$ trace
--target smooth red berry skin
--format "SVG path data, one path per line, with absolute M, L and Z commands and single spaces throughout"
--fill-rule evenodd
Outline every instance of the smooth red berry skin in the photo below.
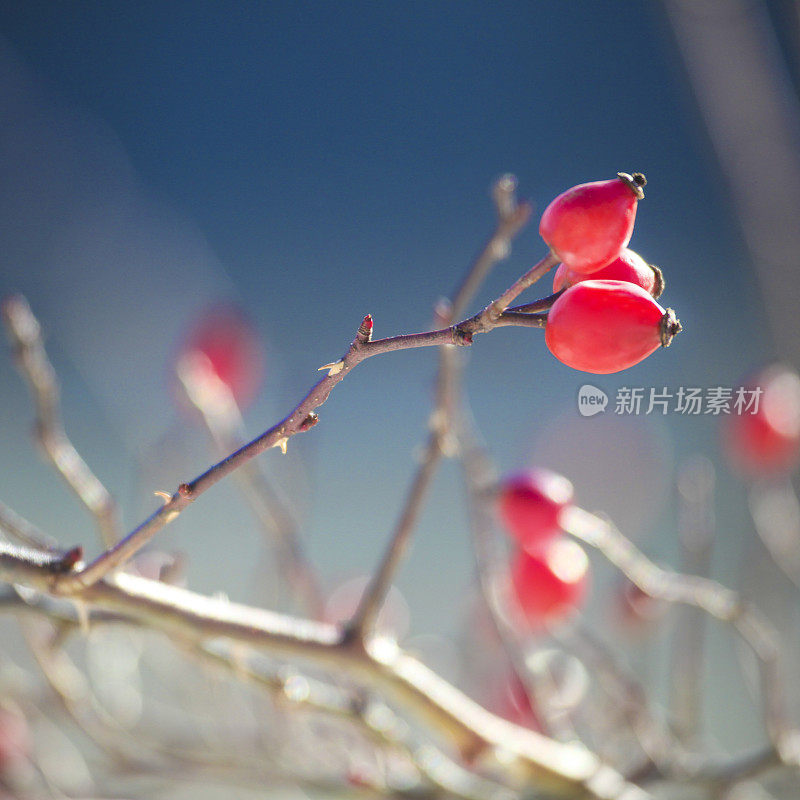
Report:
M 545 332 L 546 343 L 552 354 L 565 364 L 575 369 L 596 374 L 607 374 L 617 372 L 633 366 L 662 346 L 668 346 L 672 338 L 681 328 L 671 309 L 664 310 L 642 287 L 623 281 L 609 280 L 586 280 L 569 287 L 555 302 L 549 311 Z
M 537 548 L 561 534 L 560 516 L 563 509 L 572 503 L 574 494 L 573 486 L 568 479 L 551 471 L 537 468 L 514 474 L 503 481 L 498 493 L 497 504 L 500 517 L 511 536 L 525 549 Z
M 580 606 L 585 598 L 589 583 L 589 561 L 581 547 L 570 539 L 561 536 L 533 553 L 523 550 L 518 551 L 511 568 L 511 586 L 519 608 L 530 630 L 540 629 L 549 624 L 563 619 Z
M 558 196 L 546 207 L 540 222 L 539 233 L 551 249 L 571 270 L 586 274 L 602 269 L 617 257 L 630 240 L 633 231 L 638 201 L 643 195 L 644 177 L 628 176 L 621 172 L 615 179 L 577 185 Z
M 800 376 L 791 368 L 781 365 L 772 365 L 753 377 L 745 388 L 749 391 L 761 389 L 756 413 L 751 413 L 751 409 L 742 408 L 740 412 L 729 414 L 724 432 L 726 449 L 734 467 L 747 476 L 755 477 L 785 474 L 795 468 L 800 460 Z
M 246 407 L 254 400 L 262 383 L 264 370 L 264 353 L 256 330 L 243 311 L 232 304 L 219 304 L 208 309 L 189 332 L 181 349 L 181 354 L 200 353 L 206 357 L 209 367 L 217 377 L 228 386 L 239 406 Z
M 625 247 L 618 257 L 606 266 L 589 274 L 574 271 L 562 263 L 555 272 L 553 282 L 553 291 L 557 292 L 574 284 L 588 279 L 601 280 L 622 280 L 639 286 L 655 298 L 659 297 L 663 291 L 664 285 L 663 276 L 658 268 L 649 264 L 637 253 Z

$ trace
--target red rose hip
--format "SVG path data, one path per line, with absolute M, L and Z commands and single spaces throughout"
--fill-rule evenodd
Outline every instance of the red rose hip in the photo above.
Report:
M 536 548 L 558 536 L 561 532 L 560 517 L 562 510 L 573 502 L 573 485 L 567 478 L 550 471 L 542 469 L 531 469 L 508 477 L 502 482 L 497 499 L 499 514 L 507 530 L 524 549 Z
M 589 568 L 588 558 L 581 547 L 570 539 L 559 538 L 535 552 L 519 551 L 511 568 L 511 586 L 518 605 L 527 624 L 534 630 L 564 618 L 582 604 L 588 588 Z
M 740 408 L 734 407 L 724 430 L 726 449 L 735 466 L 748 476 L 775 475 L 788 472 L 795 467 L 800 459 L 800 376 L 791 368 L 781 365 L 773 365 L 763 370 L 750 381 L 744 390 L 751 405 L 742 402 Z
M 641 287 L 627 282 L 614 280 L 585 280 L 567 289 L 555 302 L 549 311 L 545 331 L 546 344 L 554 356 L 568 366 L 590 373 L 605 374 L 621 371 L 641 361 L 660 347 L 669 346 L 674 335 L 682 329 L 672 309 L 664 309 Z
M 187 335 L 181 348 L 180 357 L 200 355 L 205 358 L 204 364 L 215 377 L 226 384 L 239 406 L 245 407 L 255 399 L 262 382 L 264 371 L 264 351 L 254 326 L 244 312 L 233 304 L 220 303 L 207 309 Z
M 556 292 L 587 279 L 600 280 L 622 280 L 639 286 L 657 299 L 662 293 L 664 288 L 664 279 L 661 270 L 654 265 L 649 264 L 637 253 L 625 247 L 618 257 L 605 267 L 589 274 L 574 271 L 562 263 L 555 272 L 553 282 L 553 290 Z
M 640 173 L 619 173 L 615 179 L 577 185 L 555 198 L 544 211 L 539 226 L 540 234 L 555 255 L 573 271 L 587 274 L 603 268 L 616 258 L 631 239 L 636 213 L 638 200 L 644 197 L 643 188 L 647 179 Z

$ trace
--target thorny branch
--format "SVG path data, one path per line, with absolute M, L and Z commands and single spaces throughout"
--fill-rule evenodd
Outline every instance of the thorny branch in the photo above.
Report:
M 168 523 L 172 521 L 192 502 L 214 485 L 256 456 L 273 447 L 285 448 L 289 438 L 314 426 L 319 421 L 315 412 L 328 398 L 334 387 L 360 363 L 373 356 L 398 350 L 421 347 L 447 345 L 470 345 L 475 334 L 488 332 L 500 324 L 516 324 L 500 322 L 503 309 L 556 263 L 554 255 L 548 254 L 480 313 L 459 323 L 438 330 L 371 340 L 372 320 L 367 316 L 344 356 L 337 361 L 325 366 L 329 373 L 315 385 L 288 416 L 190 482 L 181 484 L 173 495 L 153 514 L 119 542 L 105 551 L 93 561 L 73 571 L 59 575 L 53 580 L 52 591 L 68 594 L 82 591 L 128 560 Z M 6 322 L 11 328 L 12 336 L 26 336 L 25 329 L 30 327 L 31 315 L 6 314 Z M 22 307 L 21 301 L 13 307 Z
M 604 763 L 579 742 L 562 743 L 489 713 L 395 644 L 374 634 L 373 625 L 410 537 L 439 461 L 459 444 L 457 390 L 459 362 L 455 346 L 471 345 L 474 335 L 505 326 L 544 327 L 545 314 L 559 294 L 513 308 L 509 304 L 557 262 L 550 254 L 477 314 L 455 324 L 493 264 L 507 255 L 512 239 L 530 216 L 530 206 L 516 203 L 513 180 L 507 175 L 495 187 L 498 225 L 450 302 L 439 305 L 435 331 L 372 340 L 372 318 L 366 316 L 344 357 L 325 366 L 328 372 L 283 420 L 176 491 L 160 509 L 119 542 L 113 501 L 73 448 L 60 424 L 56 380 L 43 348 L 39 326 L 23 298 L 12 298 L 3 305 L 4 317 L 21 366 L 36 399 L 39 438 L 52 461 L 97 520 L 108 549 L 85 566 L 78 548 L 65 551 L 8 509 L 0 505 L 0 530 L 21 544 L 20 548 L 0 540 L 0 578 L 19 588 L 0 598 L 0 610 L 46 617 L 65 635 L 96 625 L 125 624 L 163 632 L 185 653 L 315 714 L 350 720 L 387 753 L 403 756 L 424 779 L 425 787 L 409 791 L 363 777 L 349 788 L 377 796 L 387 793 L 417 797 L 456 796 L 471 800 L 498 800 L 506 789 L 610 800 L 639 800 L 650 796 Z M 114 570 L 122 565 L 191 502 L 228 474 L 244 475 L 254 496 L 264 494 L 265 484 L 257 478 L 253 457 L 274 446 L 285 450 L 289 438 L 317 424 L 316 410 L 354 367 L 373 355 L 429 345 L 441 348 L 436 397 L 423 458 L 382 562 L 351 623 L 344 628 L 243 606 Z M 652 755 L 650 776 L 643 767 L 641 779 L 666 777 L 707 786 L 721 792 L 778 764 L 800 767 L 800 733 L 789 725 L 784 713 L 777 641 L 765 620 L 734 593 L 708 579 L 661 570 L 646 559 L 611 524 L 573 508 L 565 525 L 571 534 L 596 547 L 647 595 L 692 606 L 732 625 L 757 657 L 761 673 L 765 724 L 772 745 L 766 749 L 721 763 L 686 758 L 683 752 L 664 758 L 670 739 L 651 716 L 641 689 L 593 636 L 584 637 L 584 657 L 633 698 L 628 721 L 640 736 L 643 752 Z M 87 719 L 62 679 L 70 669 L 66 661 L 55 661 L 63 642 L 56 637 L 49 648 L 33 647 L 45 674 L 69 713 L 102 745 L 103 718 Z M 341 681 L 334 685 L 297 675 L 303 687 L 299 694 L 294 676 L 257 668 L 255 659 L 262 654 L 320 668 Z M 181 764 L 227 770 L 249 766 L 241 759 L 213 764 L 180 746 L 168 750 L 178 771 Z M 379 696 L 417 723 L 426 740 L 399 733 L 395 712 Z M 485 475 L 470 477 L 475 508 L 487 502 L 492 488 Z M 293 531 L 277 529 L 287 564 L 306 566 L 291 542 Z M 232 440 L 231 431 L 209 415 L 205 422 L 224 448 Z M 521 651 L 503 629 L 511 657 Z M 333 789 L 311 778 L 308 788 Z M 369 711 L 380 706 L 380 726 Z
M 438 330 L 373 341 L 371 317 L 366 317 L 349 349 L 341 359 L 327 366 L 328 372 L 285 419 L 192 481 L 182 485 L 163 507 L 120 542 L 85 567 L 76 565 L 76 552 L 62 554 L 0 544 L 0 577 L 50 595 L 75 597 L 80 607 L 116 614 L 202 647 L 210 639 L 222 638 L 282 657 L 315 663 L 380 692 L 432 731 L 470 765 L 503 764 L 502 773 L 514 783 L 532 781 L 544 791 L 629 800 L 646 796 L 581 746 L 560 744 L 492 715 L 394 645 L 365 631 L 358 640 L 333 626 L 283 616 L 197 595 L 179 588 L 113 571 L 128 560 L 143 544 L 205 490 L 271 446 L 284 448 L 289 437 L 316 424 L 315 409 L 325 402 L 334 386 L 355 366 L 372 355 L 410 347 L 471 344 L 474 335 L 514 321 L 502 318 L 504 309 L 556 262 L 550 253 L 479 313 L 457 324 L 450 323 Z M 513 205 L 501 214 L 500 226 L 474 271 L 486 270 L 530 212 Z M 10 313 L 7 317 L 13 339 L 33 319 Z M 455 298 L 454 308 L 466 303 L 469 280 Z
M 232 474 L 243 494 L 265 532 L 270 536 L 275 545 L 279 574 L 285 576 L 285 584 L 306 612 L 315 618 L 321 618 L 322 600 L 318 579 L 306 556 L 294 518 L 255 459 L 250 460 Z M 177 365 L 178 378 L 188 399 L 198 411 L 219 452 L 223 455 L 240 449 L 243 445 L 241 432 L 244 428 L 240 410 L 230 387 L 208 368 L 203 355 L 190 353 L 184 356 Z
M 360 637 L 371 630 L 391 585 L 392 580 L 407 548 L 428 491 L 441 460 L 448 448 L 448 440 L 453 440 L 449 425 L 452 419 L 458 368 L 457 354 L 448 347 L 441 347 L 436 381 L 434 406 L 429 418 L 429 434 L 401 512 L 380 564 L 350 622 L 351 636 Z M 530 219 L 532 208 L 528 202 L 518 203 L 516 197 L 516 179 L 508 174 L 498 180 L 492 190 L 498 218 L 496 228 L 473 262 L 462 282 L 449 301 L 441 301 L 436 308 L 436 324 L 449 325 L 464 312 L 495 264 L 509 255 L 512 240 Z M 532 270 L 531 284 L 550 267 L 543 267 Z M 496 325 L 509 324 L 504 313 L 496 321 Z M 488 318 L 490 306 L 481 313 Z

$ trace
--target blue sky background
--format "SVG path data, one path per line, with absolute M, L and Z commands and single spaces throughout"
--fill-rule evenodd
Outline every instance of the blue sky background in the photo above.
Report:
M 211 298 L 236 297 L 251 313 L 270 350 L 264 395 L 246 417 L 253 436 L 286 412 L 317 377 L 316 368 L 342 354 L 365 312 L 373 313 L 377 336 L 426 329 L 436 300 L 451 290 L 493 225 L 488 187 L 498 175 L 511 170 L 538 213 L 475 303 L 481 306 L 545 253 L 534 220 L 555 195 L 574 184 L 641 169 L 650 180 L 631 245 L 666 271 L 666 296 L 686 327 L 673 346 L 625 373 L 597 378 L 573 372 L 550 357 L 540 332 L 513 328 L 479 338 L 469 355 L 468 389 L 477 422 L 502 471 L 536 461 L 569 472 L 585 505 L 608 511 L 650 551 L 669 559 L 675 551 L 674 477 L 677 463 L 699 451 L 719 464 L 720 573 L 732 577 L 747 524 L 740 486 L 720 461 L 712 417 L 578 417 L 575 401 L 579 386 L 588 381 L 614 395 L 620 387 L 730 386 L 773 352 L 756 312 L 732 328 L 731 315 L 744 304 L 758 311 L 759 294 L 720 174 L 659 4 L 628 2 L 378 3 L 28 2 L 0 6 L 0 197 L 0 292 L 24 291 L 48 332 L 49 350 L 64 380 L 65 420 L 80 448 L 120 499 L 128 526 L 154 508 L 153 489 L 169 490 L 206 468 L 212 457 L 201 430 L 179 415 L 169 395 L 169 366 L 182 330 Z M 388 535 L 414 466 L 413 449 L 423 438 L 436 354 L 420 351 L 388 355 L 358 367 L 321 410 L 319 428 L 290 443 L 290 455 L 262 457 L 299 510 L 313 558 L 328 581 L 371 569 Z M 443 468 L 408 565 L 400 577 L 419 631 L 446 630 L 465 613 L 472 564 L 456 465 Z M 9 359 L 0 364 L 2 470 L 0 497 L 66 542 L 96 546 L 82 512 L 29 448 L 30 406 Z M 257 541 L 232 489 L 219 486 L 161 536 L 160 545 L 190 552 L 192 585 L 252 600 L 253 582 L 241 572 L 257 553 Z

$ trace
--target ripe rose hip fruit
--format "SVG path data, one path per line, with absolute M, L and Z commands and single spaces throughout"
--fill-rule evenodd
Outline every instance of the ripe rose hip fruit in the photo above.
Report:
M 590 373 L 605 374 L 621 371 L 641 361 L 660 347 L 667 347 L 681 326 L 672 309 L 664 309 L 641 287 L 627 282 L 615 280 L 585 280 L 570 287 L 555 301 L 548 314 L 545 332 L 546 344 L 555 357 L 570 367 Z
M 245 407 L 254 400 L 262 382 L 264 370 L 264 352 L 256 329 L 243 311 L 232 304 L 218 304 L 206 310 L 189 332 L 181 348 L 180 356 L 200 354 L 206 358 L 208 367 L 217 378 L 227 385 L 239 406 Z
M 573 271 L 587 274 L 603 268 L 616 258 L 628 243 L 632 234 L 638 201 L 644 197 L 643 188 L 647 181 L 642 173 L 619 173 L 615 179 L 577 185 L 555 198 L 544 211 L 539 226 L 540 234 L 556 256 Z
M 521 547 L 527 549 L 536 548 L 561 534 L 560 517 L 562 510 L 572 503 L 574 493 L 572 483 L 566 478 L 551 471 L 536 468 L 515 474 L 503 480 L 498 493 L 498 511 L 505 526 Z
M 518 551 L 511 569 L 511 585 L 519 607 L 526 621 L 532 630 L 540 629 L 548 623 L 562 619 L 582 604 L 587 591 L 589 576 L 589 561 L 585 553 L 579 545 L 567 538 L 558 538 L 534 552 Z
M 763 370 L 751 379 L 745 388 L 749 393 L 761 389 L 755 414 L 752 407 L 743 406 L 729 415 L 724 432 L 726 449 L 733 463 L 740 471 L 749 476 L 774 475 L 791 471 L 800 460 L 800 376 L 791 368 L 781 365 L 773 365 Z
M 657 299 L 662 293 L 664 288 L 664 279 L 661 270 L 654 265 L 649 264 L 637 253 L 625 247 L 618 257 L 606 266 L 589 274 L 574 271 L 562 263 L 555 272 L 553 282 L 553 291 L 556 292 L 587 279 L 602 280 L 622 280 L 639 286 Z

